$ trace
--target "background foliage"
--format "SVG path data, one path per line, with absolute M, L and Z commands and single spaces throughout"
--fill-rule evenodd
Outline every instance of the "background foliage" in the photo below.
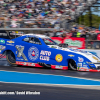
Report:
M 91 20 L 92 26 L 96 28 L 99 28 L 100 22 L 100 10 L 96 7 L 92 9 Z M 82 25 L 88 26 L 89 28 L 90 24 L 90 12 L 88 10 L 84 15 L 80 16 L 77 20 L 77 24 L 78 23 Z M 93 14 L 94 11 L 96 14 Z

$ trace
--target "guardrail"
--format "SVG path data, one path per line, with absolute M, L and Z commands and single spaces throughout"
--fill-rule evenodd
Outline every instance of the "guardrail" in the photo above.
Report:
M 28 19 L 30 20 L 27 19 L 25 20 L 19 21 L 9 20 L 11 21 L 0 20 L 0 27 L 2 28 L 6 27 L 4 28 L 54 28 L 56 23 L 54 25 L 51 21 L 47 20 L 32 20 Z
M 0 28 L 0 30 L 11 31 L 27 31 L 28 30 L 33 31 L 31 30 L 36 31 L 53 31 L 55 29 L 53 28 Z
M 88 49 L 100 49 L 100 40 L 85 40 L 85 48 Z

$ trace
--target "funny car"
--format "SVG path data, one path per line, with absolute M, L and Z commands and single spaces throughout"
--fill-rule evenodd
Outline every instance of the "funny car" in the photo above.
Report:
M 19 35 L 15 36 L 11 33 L 10 35 L 7 33 L 0 33 L 0 53 L 2 54 L 6 54 L 6 58 L 10 65 L 12 66 L 21 65 L 25 66 L 42 67 L 46 67 L 54 69 L 58 69 L 67 70 L 69 69 L 81 71 L 85 71 L 100 72 L 100 58 L 86 51 L 78 50 L 80 49 L 75 49 L 65 48 L 60 46 L 56 43 L 50 38 L 44 35 L 28 34 Z

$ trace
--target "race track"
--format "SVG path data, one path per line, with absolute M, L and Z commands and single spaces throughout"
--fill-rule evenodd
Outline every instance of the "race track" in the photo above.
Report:
M 5 58 L 2 59 L 0 59 L 0 75 L 2 76 L 0 79 L 0 91 L 39 91 L 40 93 L 40 95 L 20 95 L 22 96 L 16 95 L 0 95 L 1 100 L 17 100 L 21 99 L 28 100 L 26 99 L 42 100 L 46 100 L 43 98 L 48 98 L 48 100 L 62 100 L 66 100 L 66 98 L 69 100 L 74 100 L 72 99 L 79 100 L 87 100 L 91 99 L 92 100 L 96 99 L 99 100 L 100 98 L 100 86 L 97 85 L 100 85 L 100 72 L 82 72 L 67 70 L 68 71 L 60 70 L 47 69 L 41 68 L 27 67 L 23 66 L 17 67 L 10 67 Z M 46 84 L 41 84 L 43 82 L 48 82 L 48 81 L 45 80 L 49 78 L 51 78 L 49 82 L 49 83 L 51 84 L 45 83 Z M 63 77 L 71 81 L 67 82 L 69 81 L 64 81 Z M 43 81 L 42 77 L 44 75 L 45 75 L 45 79 Z M 58 81 L 58 85 L 54 85 L 57 83 Z M 34 85 L 33 82 L 36 82 Z M 71 84 L 69 86 L 68 82 L 69 83 Z M 34 76 L 36 77 L 38 78 L 34 78 Z M 31 79 L 30 77 L 31 74 Z M 56 79 L 51 79 L 54 78 Z M 36 83 L 38 82 L 39 84 Z M 88 82 L 88 87 L 87 85 Z M 82 85 L 84 84 L 85 86 Z M 25 80 L 24 78 L 25 76 Z M 58 80 L 57 78 L 58 76 Z M 18 80 L 18 84 L 17 82 Z M 41 83 L 39 83 L 40 81 Z
M 28 85 L 14 84 L 0 83 L 0 90 L 3 91 L 21 91 L 19 92 L 24 91 L 35 91 L 40 92 L 40 95 L 0 95 L 0 100 L 100 100 L 100 91 L 98 90 L 81 89 L 68 88 L 56 87 L 43 86 L 33 85 Z
M 23 66 L 15 67 L 9 66 L 8 61 L 7 63 L 6 59 L 2 58 L 4 59 L 0 59 L 0 70 L 13 71 L 23 72 L 36 73 L 48 74 L 59 75 L 69 76 L 76 77 L 87 78 L 96 79 L 100 79 L 100 72 L 82 72 L 67 70 L 61 70 L 47 69 L 42 68 L 30 67 L 26 66 L 28 67 Z

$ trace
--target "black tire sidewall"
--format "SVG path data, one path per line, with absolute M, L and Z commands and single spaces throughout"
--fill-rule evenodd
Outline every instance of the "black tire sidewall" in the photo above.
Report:
M 11 51 L 9 51 L 6 56 L 6 58 L 9 64 L 13 66 L 17 65 L 16 64 L 15 56 L 13 52 Z M 10 58 L 12 57 L 13 59 Z M 13 55 L 13 57 L 11 56 Z
M 68 64 L 69 65 L 69 69 L 73 70 L 77 70 L 77 68 L 76 64 L 74 60 L 70 60 Z M 73 62 L 75 65 L 72 65 Z

